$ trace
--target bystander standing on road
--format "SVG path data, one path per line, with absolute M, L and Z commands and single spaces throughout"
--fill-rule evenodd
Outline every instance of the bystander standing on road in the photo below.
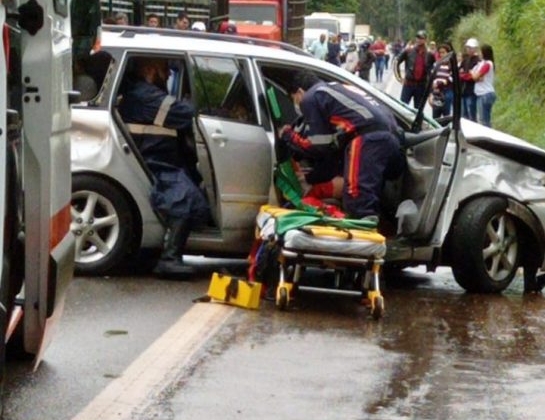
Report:
M 129 20 L 127 14 L 122 12 L 118 12 L 115 16 L 115 24 L 120 25 L 129 25 Z
M 330 34 L 329 40 L 327 44 L 327 48 L 326 61 L 332 64 L 339 66 L 341 65 L 340 57 L 341 55 L 341 46 L 340 41 L 341 37 L 334 34 Z
M 430 72 L 435 62 L 433 54 L 428 51 L 426 45 L 427 35 L 425 31 L 421 30 L 417 32 L 414 48 L 407 47 L 404 51 L 400 53 L 396 62 L 395 74 L 400 74 L 400 65 L 405 62 L 405 73 L 400 100 L 408 105 L 412 99 L 415 108 L 419 107 L 423 100 L 425 95 L 426 85 Z
M 483 44 L 481 47 L 481 55 L 482 59 L 471 71 L 472 78 L 475 82 L 474 90 L 477 100 L 477 110 L 478 122 L 486 126 L 491 127 L 491 113 L 493 105 L 496 100 L 496 95 L 494 86 L 495 68 L 493 50 L 491 46 L 487 44 Z
M 377 37 L 377 40 L 370 46 L 370 50 L 374 53 L 376 58 L 375 61 L 375 68 L 376 82 L 382 83 L 384 71 L 386 56 L 385 58 L 386 52 L 386 44 L 381 37 Z
M 463 82 L 462 87 L 462 117 L 473 121 L 477 121 L 477 102 L 474 89 L 475 83 L 471 74 L 471 70 L 475 68 L 479 61 L 478 50 L 479 44 L 476 38 L 469 38 L 465 44 L 465 51 L 460 64 L 460 77 Z
M 191 30 L 193 31 L 206 32 L 206 26 L 204 22 L 200 21 L 195 21 L 191 26 Z
M 328 49 L 327 37 L 325 33 L 322 33 L 319 38 L 313 41 L 309 48 L 309 52 L 316 58 L 325 61 Z
M 359 72 L 359 77 L 367 81 L 370 81 L 370 71 L 376 58 L 375 54 L 371 50 L 370 52 L 370 48 L 371 42 L 368 40 L 364 40 L 360 47 L 359 54 L 358 70 Z
M 430 104 L 432 107 L 432 115 L 434 119 L 450 115 L 451 111 L 454 94 L 453 91 L 453 84 L 452 73 L 449 62 L 439 64 L 432 86 L 432 93 L 430 97 Z M 441 44 L 437 50 L 439 60 L 446 56 L 451 50 L 450 46 L 447 44 Z
M 190 21 L 189 17 L 186 12 L 182 12 L 184 11 L 178 13 L 176 21 L 174 27 L 174 29 L 182 30 L 186 30 L 190 29 Z
M 159 16 L 156 14 L 152 14 L 154 13 L 147 15 L 146 26 L 151 27 L 161 27 L 160 20 Z
M 345 60 L 341 67 L 354 74 L 358 69 L 359 55 L 357 46 L 355 42 L 351 42 L 348 46 L 345 56 Z

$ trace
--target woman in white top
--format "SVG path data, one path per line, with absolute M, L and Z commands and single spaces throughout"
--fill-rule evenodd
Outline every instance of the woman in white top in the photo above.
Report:
M 482 124 L 489 127 L 491 126 L 491 113 L 492 107 L 496 99 L 496 95 L 494 87 L 494 80 L 495 68 L 494 63 L 493 50 L 491 46 L 484 43 L 481 47 L 481 53 L 482 59 L 471 71 L 472 76 L 475 81 L 475 94 L 477 97 L 478 121 Z

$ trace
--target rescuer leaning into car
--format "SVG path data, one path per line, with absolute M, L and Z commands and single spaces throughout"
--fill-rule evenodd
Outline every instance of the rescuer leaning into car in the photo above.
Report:
M 135 81 L 129 84 L 118 107 L 120 113 L 149 168 L 156 178 L 150 197 L 152 206 L 165 217 L 168 229 L 163 251 L 154 271 L 158 276 L 187 275 L 193 272 L 192 268 L 183 263 L 183 252 L 192 227 L 205 224 L 209 219 L 209 210 L 205 196 L 198 186 L 201 180 L 196 167 L 197 158 L 193 148 L 188 143 L 194 112 L 194 106 L 186 101 L 180 101 L 167 93 L 167 82 L 170 72 L 167 59 L 153 58 L 135 58 Z
M 343 174 L 344 179 L 343 192 L 343 210 L 352 218 L 378 219 L 380 211 L 380 203 L 379 199 L 385 179 L 393 179 L 401 175 L 405 167 L 405 159 L 400 150 L 399 129 L 393 115 L 375 100 L 363 92 L 350 89 L 339 83 L 325 83 L 310 71 L 300 71 L 295 74 L 288 89 L 294 102 L 295 108 L 299 108 L 308 129 L 303 135 L 297 132 L 290 126 L 282 127 L 281 138 L 295 153 L 324 162 L 329 159 L 332 168 L 337 167 L 339 154 L 344 157 Z M 328 166 L 321 164 L 322 169 Z

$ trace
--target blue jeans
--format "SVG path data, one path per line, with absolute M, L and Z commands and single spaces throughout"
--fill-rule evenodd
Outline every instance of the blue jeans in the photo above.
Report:
M 479 119 L 479 123 L 488 127 L 491 127 L 491 113 L 492 107 L 496 99 L 496 95 L 494 92 L 490 92 L 483 95 L 477 96 L 477 103 Z
M 375 67 L 376 81 L 381 83 L 383 76 L 385 64 L 385 57 L 383 56 L 377 56 L 375 62 Z
M 462 96 L 462 117 L 477 122 L 477 97 L 473 94 L 474 95 Z
M 421 83 L 417 84 L 403 84 L 402 88 L 400 100 L 406 104 L 410 104 L 411 99 L 413 99 L 414 108 L 418 108 L 424 99 L 425 89 L 426 86 L 425 83 Z

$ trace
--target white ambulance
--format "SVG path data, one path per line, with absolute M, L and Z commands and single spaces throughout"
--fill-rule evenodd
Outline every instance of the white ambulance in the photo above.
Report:
M 2 374 L 6 356 L 33 357 L 37 367 L 61 314 L 66 290 L 73 275 L 74 255 L 74 238 L 70 230 L 71 205 L 70 141 L 68 133 L 71 123 L 71 103 L 78 99 L 78 93 L 72 90 L 72 46 L 70 16 L 71 4 L 66 0 L 15 0 L 0 2 L 1 43 L 0 66 L 0 247 L 3 262 L 0 266 L 0 351 Z M 83 0 L 88 5 L 94 1 Z

